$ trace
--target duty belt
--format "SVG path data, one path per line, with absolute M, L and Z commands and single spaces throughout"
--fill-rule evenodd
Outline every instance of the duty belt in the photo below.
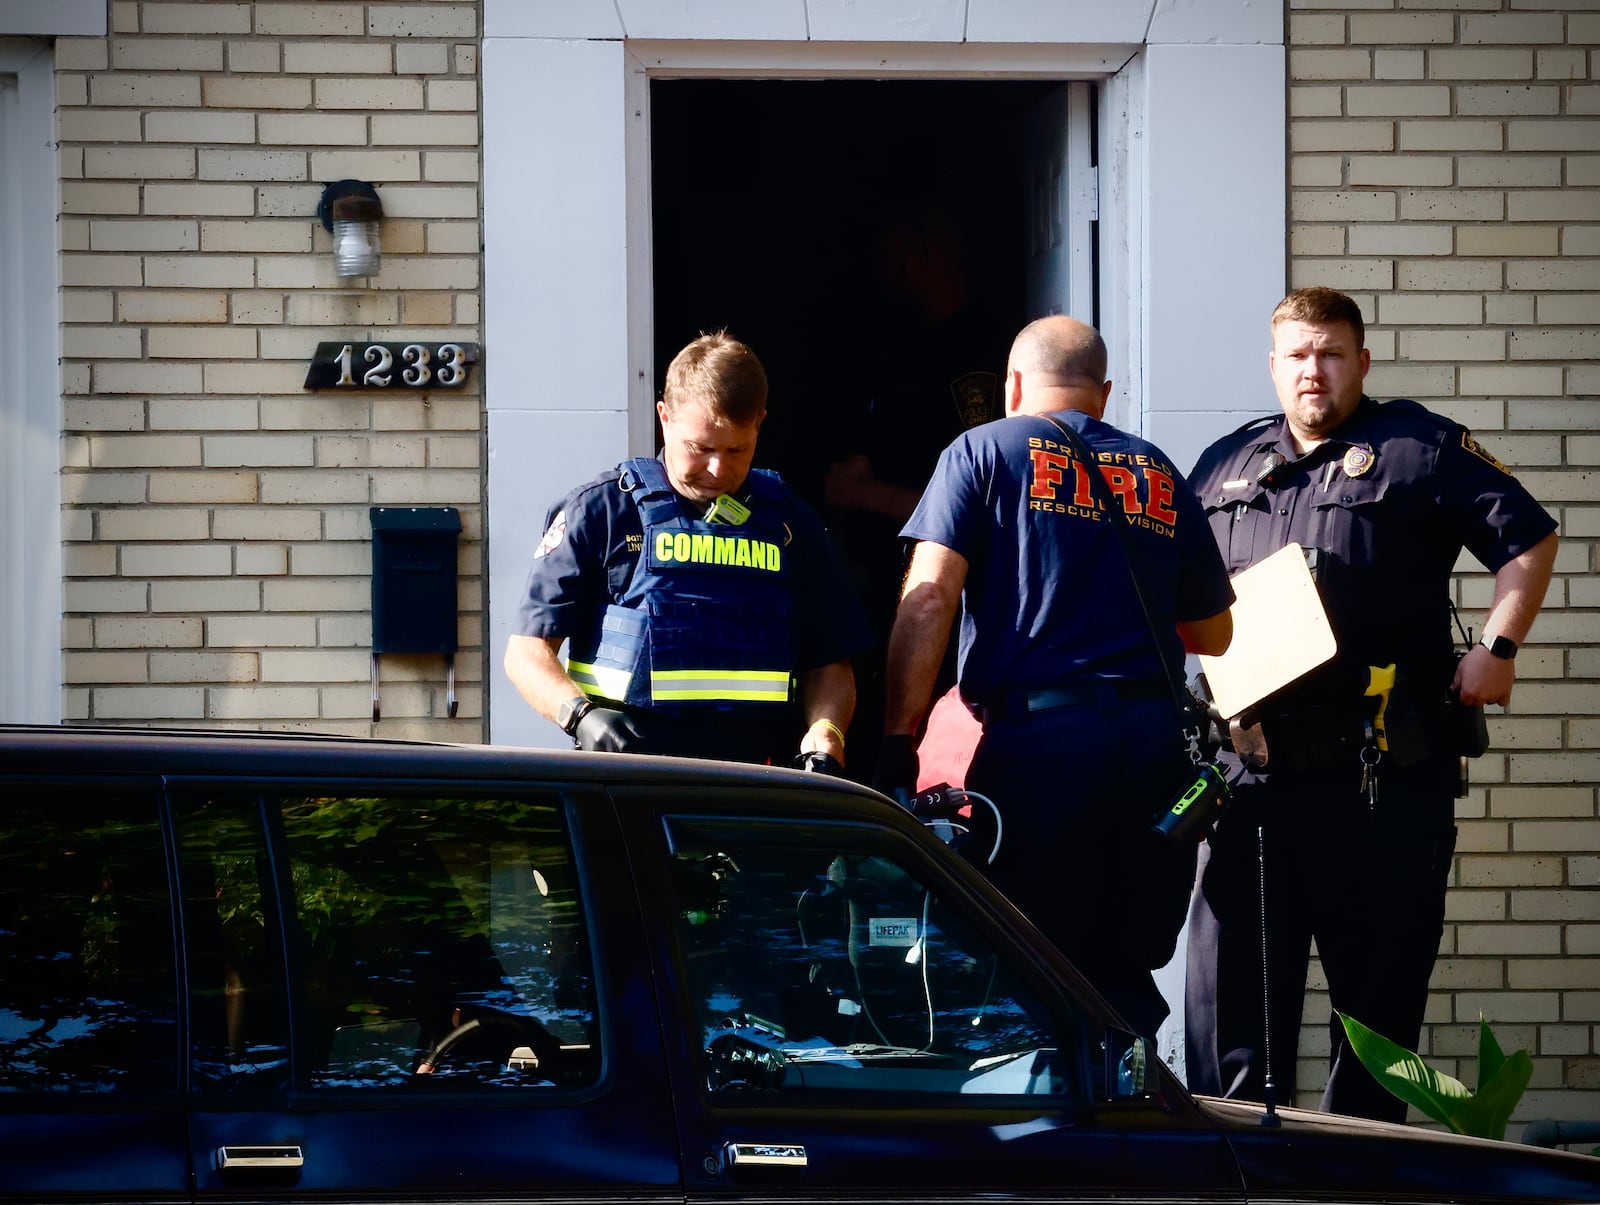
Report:
M 1100 679 L 1090 681 L 1009 694 L 997 702 L 974 708 L 975 715 L 985 724 L 1001 720 L 1020 720 L 1030 714 L 1064 708 L 1093 708 L 1110 711 L 1132 702 L 1170 698 L 1171 690 L 1166 682 L 1131 679 Z

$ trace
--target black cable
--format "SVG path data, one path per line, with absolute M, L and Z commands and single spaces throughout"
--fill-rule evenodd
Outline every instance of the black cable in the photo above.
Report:
M 1281 1123 L 1275 1111 L 1275 1086 L 1272 1068 L 1270 1030 L 1270 985 L 1267 956 L 1268 950 L 1265 869 L 1265 848 L 1264 825 L 1258 825 L 1258 890 L 1260 914 L 1263 1003 L 1263 1052 L 1265 1063 L 1264 1086 L 1263 1094 L 1265 1109 L 1261 1124 L 1267 1127 L 1278 1127 Z

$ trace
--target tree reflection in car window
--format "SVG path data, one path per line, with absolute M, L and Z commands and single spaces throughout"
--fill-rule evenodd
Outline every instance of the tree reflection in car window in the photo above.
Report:
M 328 1088 L 404 1082 L 418 1076 L 512 1087 L 588 1082 L 594 1058 L 592 988 L 566 837 L 556 807 L 514 799 L 435 799 L 305 798 L 283 800 L 282 815 L 294 879 L 295 908 L 306 946 L 305 1011 L 312 1035 L 324 1034 L 328 1044 L 324 1059 L 308 1049 L 314 1084 Z
M 283 829 L 290 964 L 293 968 L 294 1082 L 313 1090 L 544 1089 L 593 1083 L 600 1062 L 589 957 L 563 815 L 555 803 L 512 798 L 371 797 L 300 794 L 265 799 L 265 814 Z M 213 859 L 216 874 L 229 869 L 226 854 Z
M 177 1094 L 177 1006 L 170 902 L 154 793 L 96 787 L 91 791 L 57 783 L 36 794 L 27 783 L 7 782 L 6 837 L 0 844 L 0 1093 Z
M 677 934 L 691 1000 L 701 1027 L 708 1088 L 720 1090 L 783 1092 L 832 1089 L 952 1094 L 1060 1094 L 1067 1089 L 1061 1036 L 1049 1013 L 962 916 L 901 865 L 881 856 L 761 842 L 699 846 L 680 834 L 672 864 Z

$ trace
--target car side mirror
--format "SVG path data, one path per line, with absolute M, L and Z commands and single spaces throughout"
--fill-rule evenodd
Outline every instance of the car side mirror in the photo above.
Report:
M 1108 1102 L 1147 1099 L 1155 1094 L 1159 1077 L 1154 1066 L 1154 1044 L 1146 1038 L 1112 1027 L 1106 1027 L 1101 1045 L 1102 1066 L 1104 1072 L 1101 1099 Z

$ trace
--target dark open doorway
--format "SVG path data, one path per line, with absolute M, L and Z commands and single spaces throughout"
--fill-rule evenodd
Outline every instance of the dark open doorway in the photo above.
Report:
M 930 205 L 961 225 L 969 247 L 974 297 L 1000 331 L 1014 333 L 1025 322 L 1024 261 L 1027 232 L 1025 123 L 1036 103 L 1062 86 L 1054 81 L 925 81 L 675 80 L 651 83 L 655 383 L 676 351 L 702 331 L 725 327 L 752 346 L 768 368 L 773 393 L 759 461 L 777 469 L 805 496 L 819 502 L 821 473 L 856 411 L 870 400 L 876 379 L 889 372 L 905 308 L 883 271 L 885 228 Z

